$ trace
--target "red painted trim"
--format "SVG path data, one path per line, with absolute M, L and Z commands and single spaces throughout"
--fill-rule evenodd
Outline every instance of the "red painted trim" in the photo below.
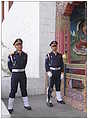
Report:
M 3 23 L 4 15 L 4 1 L 2 1 L 2 21 Z
M 13 1 L 8 1 L 9 3 L 9 9 L 10 9 L 13 3 Z

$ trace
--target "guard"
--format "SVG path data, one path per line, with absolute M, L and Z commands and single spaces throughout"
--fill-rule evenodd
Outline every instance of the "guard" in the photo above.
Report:
M 46 101 L 48 106 L 51 107 L 53 107 L 53 104 L 50 98 L 51 98 L 51 92 L 52 94 L 54 83 L 55 85 L 56 91 L 56 95 L 57 101 L 58 103 L 65 104 L 65 103 L 62 99 L 60 90 L 61 82 L 61 72 L 63 71 L 64 65 L 63 61 L 62 56 L 61 54 L 57 52 L 57 43 L 58 45 L 57 41 L 52 41 L 50 44 L 52 51 L 46 55 L 45 64 L 45 68 L 49 78 L 49 83 L 48 90 L 47 101 Z
M 19 38 L 20 39 L 16 39 L 13 45 L 15 46 L 16 50 L 16 51 L 8 56 L 8 67 L 11 73 L 12 73 L 11 78 L 11 90 L 9 96 L 8 105 L 8 109 L 9 113 L 12 113 L 13 111 L 13 106 L 15 95 L 17 91 L 18 85 L 18 83 L 20 83 L 20 87 L 23 100 L 24 104 L 24 108 L 28 109 L 26 110 L 31 110 L 31 106 L 29 105 L 27 93 L 27 88 L 26 90 L 27 86 L 27 80 L 25 72 L 25 68 L 27 63 L 27 54 L 22 51 L 22 47 L 23 41 Z

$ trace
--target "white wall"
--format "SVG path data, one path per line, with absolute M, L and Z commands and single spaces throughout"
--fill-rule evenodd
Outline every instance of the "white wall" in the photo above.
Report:
M 45 57 L 48 52 L 50 52 L 50 50 L 51 50 L 49 45 L 52 40 L 55 40 L 55 25 L 56 9 L 56 2 L 40 2 L 40 9 L 39 20 L 40 18 L 39 27 L 39 44 L 40 48 L 39 46 L 40 51 L 39 49 L 40 59 L 40 75 L 43 85 L 44 83 L 43 87 L 44 89 L 45 83 L 44 77 L 45 71 L 45 65 L 44 67 L 45 61 Z
M 56 3 L 54 2 L 39 2 L 41 3 L 35 2 L 14 2 L 14 3 L 8 15 L 7 21 L 4 21 L 2 25 L 2 41 L 6 47 L 6 48 L 4 47 L 2 51 L 2 58 L 4 58 L 5 62 L 5 63 L 2 64 L 6 65 L 3 67 L 7 67 L 6 60 L 7 62 L 7 57 L 10 50 L 10 49 L 14 49 L 13 48 L 12 44 L 15 39 L 15 38 L 20 37 L 24 40 L 24 51 L 28 53 L 28 63 L 26 69 L 28 79 L 27 84 L 28 95 L 31 95 L 44 94 L 45 90 L 45 82 L 44 77 L 45 69 L 44 65 L 45 57 L 46 53 L 50 50 L 49 45 L 50 41 L 55 39 L 55 27 Z M 10 77 L 3 77 L 2 75 L 2 97 L 8 97 L 8 96 L 10 89 Z M 21 95 L 19 89 L 17 95 L 18 96 L 20 96 Z M 7 75 L 5 71 L 3 74 L 6 75 Z M 12 20 L 12 21 L 9 20 L 13 19 Z
M 39 78 L 39 3 L 37 2 L 14 2 L 12 7 L 8 14 L 7 18 L 6 18 L 2 24 L 2 42 L 7 46 L 7 50 L 6 48 L 3 48 L 2 57 L 4 57 L 4 58 L 7 63 L 7 57 L 10 50 L 11 52 L 14 47 L 13 46 L 13 42 L 14 42 L 16 38 L 22 38 L 23 42 L 23 49 L 26 53 L 27 51 L 28 57 L 28 62 L 26 70 L 27 74 L 28 77 L 32 77 Z M 8 49 L 9 47 L 9 51 Z M 6 56 L 5 54 L 6 52 Z

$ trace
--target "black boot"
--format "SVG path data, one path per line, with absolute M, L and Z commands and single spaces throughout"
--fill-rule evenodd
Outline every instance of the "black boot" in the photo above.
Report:
M 8 109 L 9 113 L 12 114 L 13 110 L 14 109 Z
M 57 99 L 57 103 L 61 104 L 65 104 L 65 102 L 63 100 L 59 101 Z
M 53 107 L 53 103 L 50 101 L 48 101 L 46 102 L 47 106 L 52 107 Z
M 24 106 L 24 108 L 28 110 L 32 110 L 31 106 L 26 106 L 28 107 Z

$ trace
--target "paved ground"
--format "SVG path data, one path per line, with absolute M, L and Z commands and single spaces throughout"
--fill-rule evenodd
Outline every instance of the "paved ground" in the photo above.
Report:
M 31 96 L 29 97 L 31 106 L 32 106 L 32 111 L 28 111 L 24 109 L 23 105 L 22 98 L 16 98 L 15 100 L 14 107 L 14 111 L 12 115 L 11 116 L 11 117 L 16 118 L 29 118 L 27 117 L 32 118 L 85 118 L 87 117 L 86 113 L 81 112 L 73 108 L 69 105 L 65 104 L 66 105 L 57 104 L 55 100 L 53 100 L 54 106 L 53 108 L 50 108 L 46 106 L 45 99 L 46 98 L 45 95 L 40 95 L 38 96 Z M 7 105 L 8 99 L 3 99 L 4 102 L 7 108 Z

